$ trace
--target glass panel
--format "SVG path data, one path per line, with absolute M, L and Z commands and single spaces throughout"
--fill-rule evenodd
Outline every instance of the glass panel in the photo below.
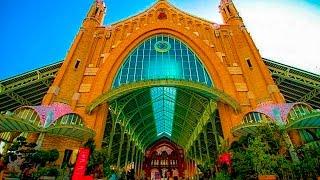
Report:
M 181 79 L 194 81 L 202 83 L 212 87 L 212 83 L 205 68 L 199 59 L 191 50 L 188 46 L 179 40 L 175 38 L 168 35 L 161 34 L 150 38 L 141 43 L 136 49 L 131 52 L 124 62 L 123 66 L 119 70 L 113 84 L 114 89 L 122 84 L 149 79 L 160 79 L 164 78 L 173 79 Z
M 157 132 L 158 135 L 165 133 L 171 137 L 173 121 L 175 105 L 176 93 L 176 88 L 168 87 L 157 87 L 155 88 L 151 88 L 151 97 L 153 102 L 152 105 L 153 110 L 156 124 Z

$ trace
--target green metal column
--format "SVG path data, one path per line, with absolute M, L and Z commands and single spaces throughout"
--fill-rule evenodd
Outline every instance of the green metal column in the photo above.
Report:
M 115 135 L 116 121 L 112 119 L 112 126 L 110 135 L 110 139 L 108 149 L 108 157 L 110 158 L 112 148 L 114 133 Z
M 194 164 L 195 160 L 192 160 L 194 157 L 194 153 L 192 149 L 190 149 L 190 157 L 191 159 L 190 158 L 191 162 L 191 168 L 193 168 L 191 173 L 192 173 L 193 176 L 195 173 L 195 171 L 194 166 L 195 168 Z
M 141 152 L 141 156 L 140 169 L 140 175 L 141 179 L 144 179 L 143 175 L 142 171 L 143 173 L 143 166 L 144 158 L 144 154 L 142 150 Z
M 210 169 L 211 174 L 213 175 L 213 168 L 211 166 L 213 165 L 214 165 L 214 162 L 211 161 L 211 159 L 209 151 L 208 142 L 208 138 L 207 134 L 208 132 L 208 128 L 207 127 L 205 128 L 204 137 L 206 148 L 207 154 L 207 158 L 209 161 L 210 168 L 211 167 Z
M 200 136 L 199 136 L 197 141 L 198 141 L 199 152 L 201 163 L 203 163 L 202 153 L 201 142 L 200 137 L 201 139 L 201 133 Z
M 291 157 L 294 162 L 298 162 L 300 161 L 298 157 L 297 153 L 291 140 L 287 132 L 284 132 L 283 134 L 285 142 L 287 145 L 288 148 L 289 146 L 289 152 Z
M 207 159 L 211 160 L 210 159 L 210 156 L 208 144 L 207 133 L 207 129 L 206 127 L 203 134 L 204 134 L 205 147 L 206 145 Z
M 137 163 L 135 164 L 136 174 L 136 175 L 139 180 L 138 176 L 139 178 L 139 170 L 140 156 L 140 151 L 138 151 L 137 156 Z
M 135 157 L 134 166 L 135 175 L 137 175 L 137 171 L 138 159 L 139 149 L 136 149 Z
M 117 166 L 120 167 L 121 160 L 122 150 L 123 143 L 124 139 L 124 130 L 121 126 L 121 134 L 120 145 L 118 155 Z
M 132 145 L 131 158 L 131 164 L 134 160 L 135 152 L 135 144 L 133 141 Z
M 127 144 L 126 153 L 125 164 L 125 168 L 128 164 L 128 159 L 130 148 L 131 142 L 131 138 L 128 137 Z
M 45 133 L 40 133 L 37 140 L 36 145 L 37 143 L 36 149 L 40 149 L 42 145 L 45 135 Z
M 219 142 L 218 134 L 215 123 L 215 119 L 212 118 L 211 120 L 212 128 L 214 136 L 216 147 L 216 152 L 218 152 Z
M 194 153 L 195 163 L 195 167 L 194 165 L 195 169 L 196 179 L 198 180 L 199 179 L 199 175 L 197 165 L 198 165 L 197 160 L 197 154 L 196 147 L 196 143 L 194 143 L 193 150 L 194 148 Z
M 195 145 L 195 142 L 193 145 L 193 152 L 195 163 L 197 160 L 197 153 Z
M 139 180 L 140 178 L 140 174 L 141 176 L 140 171 L 140 167 L 142 155 L 143 154 L 139 151 L 138 159 L 137 168 L 137 174 Z

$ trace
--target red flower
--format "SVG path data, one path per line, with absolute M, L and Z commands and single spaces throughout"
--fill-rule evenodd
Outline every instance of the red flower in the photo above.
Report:
M 227 153 L 220 154 L 218 158 L 218 164 L 221 165 L 226 165 L 230 166 L 232 162 L 232 154 L 229 152 L 225 152 Z

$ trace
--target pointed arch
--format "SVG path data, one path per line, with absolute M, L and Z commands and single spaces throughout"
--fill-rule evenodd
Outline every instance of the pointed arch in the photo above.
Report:
M 112 89 L 112 85 L 118 71 L 124 62 L 129 53 L 142 42 L 152 36 L 159 34 L 167 34 L 176 38 L 187 44 L 194 53 L 198 55 L 199 59 L 201 59 L 203 64 L 207 69 L 208 74 L 212 77 L 212 82 L 215 86 L 215 89 L 222 91 L 227 95 L 235 99 L 237 105 L 239 104 L 235 87 L 231 76 L 227 68 L 219 58 L 214 50 L 203 41 L 200 37 L 193 33 L 192 29 L 186 29 L 170 22 L 165 21 L 161 23 L 152 24 L 152 26 L 147 26 L 135 30 L 124 39 L 116 43 L 113 47 L 112 52 L 112 56 L 108 56 L 105 60 L 106 63 L 102 64 L 97 73 L 94 80 L 94 85 L 92 83 L 90 97 L 87 99 L 92 102 L 97 99 L 103 94 L 110 91 Z M 218 103 L 219 111 L 221 117 L 225 118 L 227 122 L 232 124 L 232 121 L 237 121 L 232 117 L 234 112 L 235 117 L 238 111 L 232 111 L 232 107 L 226 106 L 222 103 Z M 105 105 L 98 107 L 94 114 L 98 113 L 96 121 L 103 122 L 108 112 L 106 110 L 109 103 L 101 103 Z M 227 137 L 232 136 L 230 132 L 226 132 L 225 136 Z M 99 131 L 100 127 L 95 125 L 94 129 Z M 228 108 L 233 112 L 229 113 L 225 113 Z M 86 118 L 91 118 L 91 115 L 86 115 Z M 98 138 L 102 138 L 102 136 Z
M 201 60 L 196 53 L 195 54 L 188 45 L 179 39 L 171 35 L 162 33 L 150 37 L 141 42 L 138 46 L 133 49 L 124 60 L 122 65 L 119 69 L 113 83 L 113 88 L 126 84 L 138 81 L 153 79 L 161 79 L 165 78 L 170 79 L 178 79 L 192 81 L 202 83 L 208 86 L 213 86 L 211 78 Z
M 170 23 L 165 22 L 162 24 L 156 24 L 153 26 L 148 26 L 145 28 L 141 28 L 133 33 L 122 41 L 118 45 L 114 51 L 112 56 L 108 56 L 107 63 L 104 63 L 97 73 L 95 80 L 95 82 L 92 86 L 91 95 L 90 99 L 92 100 L 96 98 L 104 92 L 110 90 L 112 87 L 113 81 L 117 74 L 118 70 L 124 62 L 129 53 L 142 42 L 146 39 L 152 36 L 159 34 L 167 34 L 177 38 L 189 46 L 192 51 L 197 54 L 199 58 L 207 69 L 209 76 L 211 76 L 213 83 L 217 89 L 221 89 L 231 96 L 235 98 L 236 96 L 236 92 L 235 87 L 230 74 L 227 69 L 220 60 L 216 53 L 204 42 L 198 37 L 194 34 L 188 30 L 178 27 Z M 100 86 L 103 84 L 105 86 Z

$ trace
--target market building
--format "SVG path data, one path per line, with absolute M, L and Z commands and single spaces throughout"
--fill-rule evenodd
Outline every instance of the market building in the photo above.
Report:
M 103 24 L 106 12 L 106 7 L 103 1 L 94 1 L 64 60 L 56 63 L 0 82 L 0 127 L 2 152 L 18 136 L 25 136 L 28 141 L 36 142 L 41 149 L 57 148 L 62 155 L 58 162 L 69 161 L 83 143 L 93 137 L 98 148 L 105 147 L 113 164 L 119 167 L 133 165 L 137 176 L 145 176 L 154 178 L 167 176 L 190 177 L 196 173 L 196 166 L 215 156 L 220 142 L 219 136 L 231 142 L 241 135 L 252 132 L 263 121 L 276 121 L 285 124 L 292 143 L 298 145 L 315 142 L 319 138 L 320 117 L 320 79 L 318 75 L 262 58 L 234 4 L 229 0 L 222 0 L 219 7 L 224 23 L 219 24 L 194 16 L 176 8 L 166 0 L 159 0 L 153 6 L 134 16 L 110 25 Z

